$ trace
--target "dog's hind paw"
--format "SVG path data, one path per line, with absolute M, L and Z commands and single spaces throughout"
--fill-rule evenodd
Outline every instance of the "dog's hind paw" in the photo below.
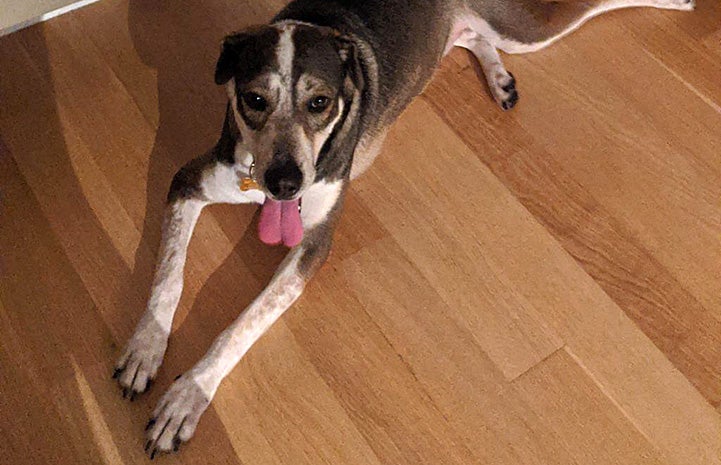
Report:
M 504 71 L 496 74 L 493 79 L 489 81 L 489 87 L 494 98 L 500 107 L 504 110 L 509 110 L 515 106 L 518 101 L 519 97 L 514 76 L 510 72 Z
M 192 437 L 201 416 L 210 404 L 210 399 L 194 381 L 190 375 L 186 374 L 178 378 L 160 400 L 151 418 L 146 427 L 146 437 L 145 450 L 152 461 L 158 453 L 177 452 L 181 444 L 188 441 Z
M 660 0 L 657 6 L 658 8 L 669 9 L 684 11 L 693 11 L 695 8 L 695 0 Z
M 695 10 L 696 4 L 695 0 L 684 0 L 682 5 L 679 9 L 679 10 L 684 11 L 691 11 Z

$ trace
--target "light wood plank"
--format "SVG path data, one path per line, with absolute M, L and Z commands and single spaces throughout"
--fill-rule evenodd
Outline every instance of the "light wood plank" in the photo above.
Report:
M 718 445 L 710 452 L 704 444 L 714 444 L 721 431 L 719 418 L 688 382 L 673 367 L 570 256 L 560 250 L 556 241 L 547 234 L 522 206 L 511 201 L 511 194 L 483 165 L 466 155 L 452 157 L 440 146 L 449 144 L 454 136 L 425 110 L 426 104 L 418 102 L 406 113 L 393 130 L 387 145 L 395 157 L 382 159 L 359 184 L 367 196 L 365 200 L 374 206 L 381 218 L 395 210 L 395 221 L 385 221 L 386 227 L 418 268 L 422 270 L 443 241 L 439 241 L 430 248 L 415 245 L 434 236 L 423 228 L 425 223 L 446 226 L 447 242 L 470 228 L 481 246 L 483 259 L 502 272 L 515 291 L 537 311 L 549 326 L 583 361 L 607 394 L 624 407 L 634 423 L 672 463 L 688 463 L 690 457 L 699 457 L 699 463 L 717 459 Z M 431 209 L 416 200 L 425 198 L 421 192 L 388 201 L 387 186 L 403 186 L 405 194 L 441 169 L 431 163 L 415 164 L 410 161 L 425 151 L 436 153 L 444 174 L 450 176 L 460 188 L 435 197 L 441 205 Z M 454 222 L 465 208 L 481 208 L 486 214 L 474 220 L 468 215 L 464 224 L 472 227 L 459 231 Z M 421 119 L 436 131 L 426 136 L 414 136 Z M 660 405 L 662 410 L 674 421 L 658 421 Z M 469 207 L 464 194 L 472 190 L 474 203 Z M 467 275 L 465 279 L 477 282 L 487 276 Z M 699 426 L 691 430 L 683 426 L 691 423 Z M 474 241 L 465 239 L 465 248 Z M 423 224 L 416 218 L 425 215 Z M 455 251 L 447 256 L 454 257 L 460 253 Z M 678 423 L 679 415 L 686 419 Z
M 667 463 L 659 457 L 659 452 L 625 415 L 619 405 L 613 403 L 579 364 L 566 347 L 551 356 L 514 381 L 514 385 L 518 390 L 521 396 L 540 417 L 542 428 L 548 428 L 566 443 L 572 445 L 574 460 L 578 463 L 631 464 L 646 464 Z M 575 418 L 574 422 L 569 422 L 568 418 Z
M 223 384 L 193 439 L 173 460 L 182 463 L 337 464 L 575 464 L 599 463 L 691 465 L 721 463 L 721 414 L 711 406 L 721 399 L 720 237 L 721 199 L 719 44 L 720 4 L 701 0 L 696 14 L 633 9 L 603 16 L 547 50 L 532 55 L 503 57 L 523 93 L 518 108 L 505 114 L 493 106 L 466 53 L 454 50 L 420 101 L 413 104 L 391 132 L 379 162 L 350 190 L 332 256 L 295 307 L 258 343 Z M 212 1 L 172 3 L 108 0 L 0 40 L 0 342 L 0 463 L 143 463 L 142 428 L 151 409 L 175 376 L 191 367 L 221 330 L 258 294 L 285 253 L 258 243 L 255 207 L 212 206 L 203 214 L 191 242 L 185 288 L 166 359 L 153 391 L 129 405 L 109 378 L 112 363 L 144 307 L 158 243 L 165 194 L 174 170 L 216 141 L 225 105 L 225 93 L 211 82 L 219 41 L 227 32 L 267 20 L 283 2 Z
M 681 111 L 691 111 L 686 122 L 671 130 L 671 120 L 657 130 L 647 122 L 666 118 L 670 111 L 652 103 L 665 99 L 659 92 L 646 98 L 635 94 L 631 102 L 643 101 L 643 114 L 628 107 L 626 92 L 617 74 L 631 78 L 631 71 L 614 71 L 604 63 L 586 67 L 577 66 L 579 55 L 562 43 L 537 54 L 506 61 L 518 63 L 527 74 L 528 97 L 513 113 L 503 114 L 489 104 L 474 69 L 444 66 L 425 94 L 438 113 L 535 217 L 539 219 L 709 400 L 715 404 L 721 399 L 721 322 L 717 291 L 720 260 L 714 260 L 721 245 L 713 226 L 721 216 L 716 194 L 720 186 L 712 126 L 721 124 L 718 114 L 669 74 L 666 80 L 673 90 L 697 103 L 680 105 Z M 699 120 L 709 138 L 697 138 L 690 124 Z M 682 144 L 699 147 L 698 158 Z M 600 50 L 596 37 L 586 46 Z M 556 70 L 578 68 L 573 76 Z M 658 65 L 646 57 L 645 63 L 659 71 Z M 524 92 L 522 76 L 518 74 L 520 90 Z M 594 90 L 586 89 L 589 81 L 594 83 Z

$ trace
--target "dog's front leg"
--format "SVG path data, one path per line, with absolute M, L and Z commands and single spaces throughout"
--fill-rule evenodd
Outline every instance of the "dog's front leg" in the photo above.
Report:
M 123 390 L 123 396 L 133 400 L 137 393 L 141 393 L 148 389 L 160 366 L 166 350 L 174 314 L 181 296 L 183 285 L 183 273 L 189 241 L 198 218 L 206 202 L 192 198 L 172 201 L 166 208 L 160 252 L 150 297 L 145 312 L 136 326 L 134 333 L 126 345 L 124 352 L 117 362 L 113 377 L 117 379 Z
M 303 221 L 306 232 L 303 241 L 289 252 L 266 288 L 216 340 L 203 358 L 190 370 L 177 379 L 159 402 L 147 427 L 146 451 L 153 457 L 158 452 L 166 452 L 177 449 L 181 443 L 190 439 L 202 414 L 208 406 L 221 382 L 250 348 L 293 303 L 301 294 L 307 282 L 326 259 L 331 245 L 333 231 L 342 200 L 342 184 L 340 180 L 335 185 L 323 183 L 311 187 L 303 198 Z
M 251 194 L 241 192 L 238 187 L 239 178 L 238 171 L 235 165 L 218 160 L 217 148 L 191 161 L 176 174 L 171 185 L 163 224 L 162 241 L 150 297 L 145 312 L 138 323 L 121 356 L 116 363 L 114 375 L 123 389 L 123 395 L 131 399 L 148 389 L 162 362 L 165 353 L 173 319 L 183 288 L 183 274 L 188 245 L 195 225 L 203 208 L 207 205 L 215 203 L 245 203 L 262 201 L 263 196 L 258 190 L 254 199 Z

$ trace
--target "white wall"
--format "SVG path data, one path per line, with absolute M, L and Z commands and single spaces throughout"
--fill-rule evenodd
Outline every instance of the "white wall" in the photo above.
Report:
M 71 10 L 93 2 L 98 0 L 0 0 L 0 36 L 33 24 L 50 18 Z

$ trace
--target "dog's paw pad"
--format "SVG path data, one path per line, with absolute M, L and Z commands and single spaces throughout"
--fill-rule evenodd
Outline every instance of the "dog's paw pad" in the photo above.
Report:
M 518 101 L 519 97 L 518 91 L 516 89 L 516 81 L 513 75 L 509 72 L 504 71 L 498 74 L 490 85 L 494 98 L 503 110 L 509 110 L 515 106 Z
M 518 101 L 519 97 L 518 92 L 514 90 L 509 94 L 508 98 L 501 102 L 501 107 L 505 110 L 509 110 L 513 108 L 516 104 Z
M 513 91 L 515 91 L 516 81 L 513 75 L 509 72 L 508 71 L 506 82 L 505 84 L 501 85 L 501 89 L 506 92 L 511 93 Z

